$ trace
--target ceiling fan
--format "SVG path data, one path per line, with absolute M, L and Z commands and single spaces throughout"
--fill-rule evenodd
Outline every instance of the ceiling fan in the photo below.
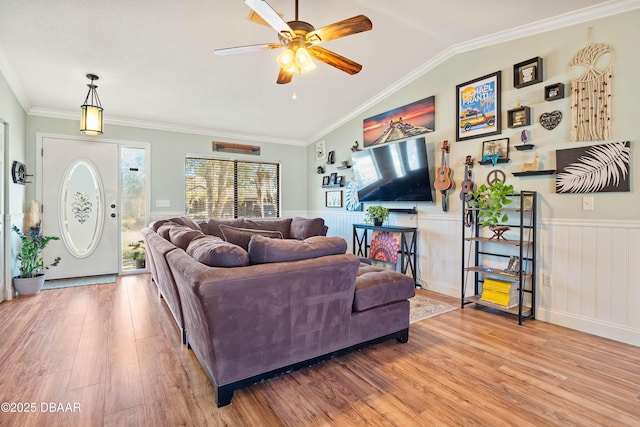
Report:
M 318 46 L 321 43 L 358 33 L 371 30 L 372 22 L 364 15 L 355 16 L 326 26 L 316 30 L 312 25 L 298 19 L 298 0 L 295 1 L 295 20 L 287 22 L 264 0 L 245 0 L 244 2 L 263 20 L 277 32 L 280 43 L 269 43 L 219 49 L 215 50 L 216 55 L 225 55 L 286 47 L 276 60 L 281 67 L 277 80 L 278 85 L 292 82 L 293 74 L 311 71 L 315 66 L 311 58 L 322 61 L 351 75 L 356 74 L 362 69 L 362 65 L 331 51 Z

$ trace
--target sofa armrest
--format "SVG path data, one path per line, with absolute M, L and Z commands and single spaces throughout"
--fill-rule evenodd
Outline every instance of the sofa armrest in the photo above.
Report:
M 219 386 L 308 359 L 342 348 L 348 342 L 350 321 L 359 261 L 355 256 L 348 254 L 335 255 L 297 261 L 229 268 L 208 267 L 195 261 L 182 251 L 172 251 L 167 257 L 175 276 L 181 296 L 189 342 L 211 379 Z

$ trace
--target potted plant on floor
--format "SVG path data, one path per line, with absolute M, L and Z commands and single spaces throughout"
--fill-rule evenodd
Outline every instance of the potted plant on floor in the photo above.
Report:
M 364 221 L 368 223 L 372 223 L 376 226 L 381 226 L 385 220 L 387 220 L 389 216 L 389 210 L 382 206 L 378 205 L 368 206 Z
M 145 258 L 146 260 L 146 253 L 143 240 L 139 240 L 139 241 L 128 244 L 131 249 L 132 247 L 132 251 L 131 260 L 135 261 L 136 269 L 144 269 L 146 266 Z
M 21 295 L 26 295 L 37 294 L 41 289 L 44 283 L 45 275 L 41 271 L 58 265 L 61 259 L 60 257 L 56 257 L 52 263 L 45 266 L 43 261 L 42 252 L 51 240 L 59 240 L 59 237 L 51 236 L 43 236 L 41 232 L 41 224 L 39 221 L 35 226 L 31 227 L 25 235 L 17 226 L 12 225 L 12 229 L 17 233 L 21 240 L 22 245 L 18 254 L 17 259 L 19 263 L 19 275 L 14 277 L 12 282 L 15 290 Z
M 499 225 L 508 221 L 508 215 L 503 211 L 503 207 L 512 203 L 512 200 L 508 197 L 514 193 L 514 187 L 501 181 L 497 181 L 489 185 L 485 184 L 480 185 L 476 191 L 472 193 L 472 198 L 470 202 L 470 207 L 479 209 L 478 216 L 479 223 L 484 227 L 488 227 L 494 234 L 493 238 L 503 238 L 502 235 L 509 227 L 505 225 Z

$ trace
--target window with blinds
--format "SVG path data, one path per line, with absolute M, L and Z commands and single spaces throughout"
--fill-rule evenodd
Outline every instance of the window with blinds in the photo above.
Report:
M 186 192 L 186 214 L 196 219 L 219 218 L 264 218 L 280 216 L 280 165 L 276 163 L 266 163 L 224 159 L 186 157 L 185 162 Z

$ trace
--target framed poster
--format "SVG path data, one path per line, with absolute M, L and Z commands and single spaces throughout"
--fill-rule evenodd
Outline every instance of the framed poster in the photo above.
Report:
M 469 139 L 494 135 L 501 133 L 501 70 L 493 73 L 456 86 L 457 106 L 456 104 L 457 123 L 456 142 Z
M 316 142 L 315 146 L 316 150 L 316 160 L 320 161 L 326 159 L 326 141 L 322 141 Z

